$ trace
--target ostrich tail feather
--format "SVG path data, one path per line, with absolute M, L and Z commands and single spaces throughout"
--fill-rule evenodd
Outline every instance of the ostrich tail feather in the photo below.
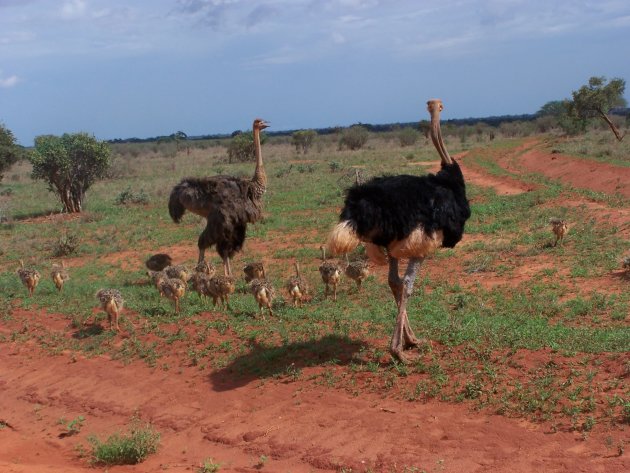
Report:
M 327 249 L 329 254 L 333 256 L 350 252 L 356 248 L 360 242 L 360 241 L 350 221 L 346 220 L 341 222 L 336 225 L 329 235 L 327 243 Z

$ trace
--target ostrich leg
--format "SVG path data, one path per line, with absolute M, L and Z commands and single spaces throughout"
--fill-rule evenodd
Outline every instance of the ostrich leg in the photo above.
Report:
M 224 256 L 226 257 L 223 257 L 224 271 L 224 275 L 227 276 L 232 276 L 230 261 L 228 256 Z
M 398 313 L 394 333 L 392 337 L 390 349 L 391 354 L 405 364 L 408 361 L 402 352 L 406 349 L 417 346 L 420 342 L 413 333 L 408 320 L 407 307 L 408 298 L 412 293 L 417 271 L 423 259 L 415 258 L 410 259 L 402 282 L 398 275 L 397 260 L 390 259 L 390 272 L 389 277 L 390 287 L 396 299 L 398 307 Z

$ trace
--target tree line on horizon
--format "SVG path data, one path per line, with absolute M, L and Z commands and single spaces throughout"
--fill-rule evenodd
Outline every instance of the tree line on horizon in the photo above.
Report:
M 175 142 L 178 152 L 182 143 L 202 139 L 227 139 L 228 162 L 249 160 L 253 154 L 253 133 L 238 130 L 229 135 L 207 135 L 203 138 L 189 136 L 181 130 L 170 135 L 146 139 L 137 139 L 100 141 L 87 133 L 64 134 L 60 137 L 49 135 L 35 137 L 34 147 L 30 150 L 18 145 L 12 132 L 0 121 L 0 183 L 4 172 L 21 159 L 28 159 L 33 166 L 31 178 L 46 181 L 50 191 L 56 194 L 62 203 L 65 211 L 69 213 L 81 212 L 85 193 L 94 182 L 105 177 L 111 165 L 111 144 L 151 142 Z M 537 114 L 529 115 L 514 115 L 494 117 L 445 120 L 445 128 L 476 124 L 478 133 L 482 131 L 481 124 L 490 127 L 499 127 L 503 124 L 522 121 L 537 121 L 540 132 L 555 127 L 570 135 L 582 134 L 594 120 L 604 120 L 619 142 L 625 136 L 611 118 L 611 111 L 629 117 L 630 113 L 623 95 L 625 90 L 625 80 L 618 78 L 607 81 L 605 77 L 591 77 L 587 84 L 572 93 L 572 99 L 550 101 L 543 105 Z M 280 131 L 263 134 L 263 142 L 267 136 L 290 136 L 297 152 L 307 153 L 318 135 L 339 134 L 339 148 L 359 149 L 367 142 L 369 133 L 397 131 L 401 146 L 414 145 L 420 133 L 428 137 L 429 121 L 422 121 L 418 123 L 403 123 L 376 125 L 359 123 L 349 127 L 332 127 L 320 129 Z

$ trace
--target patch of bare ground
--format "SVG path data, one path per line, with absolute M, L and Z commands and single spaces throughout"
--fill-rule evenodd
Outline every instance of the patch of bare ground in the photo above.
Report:
M 547 177 L 558 180 L 575 187 L 613 195 L 618 194 L 630 199 L 630 168 L 592 161 L 558 153 L 552 153 L 542 148 L 540 142 L 536 140 L 529 140 L 524 145 L 513 152 L 499 158 L 498 163 L 507 170 L 516 173 L 532 172 L 542 174 Z
M 306 380 L 321 373 L 322 368 L 304 368 L 301 380 L 242 379 L 228 368 L 211 372 L 192 367 L 166 371 L 135 362 L 128 365 L 102 357 L 43 356 L 34 346 L 8 343 L 0 344 L 0 394 L 3 400 L 2 421 L 12 427 L 0 429 L 0 471 L 37 473 L 57 471 L 84 472 L 95 471 L 77 454 L 76 445 L 87 445 L 87 435 L 96 434 L 101 438 L 118 431 L 125 431 L 133 415 L 150 422 L 161 432 L 161 450 L 140 465 L 108 468 L 110 472 L 193 471 L 209 456 L 221 464 L 221 471 L 257 471 L 262 454 L 267 458 L 264 471 L 323 472 L 350 471 L 404 471 L 405 467 L 429 470 L 480 472 L 491 471 L 504 472 L 558 471 L 575 472 L 618 472 L 630 470 L 630 458 L 614 449 L 623 433 L 619 428 L 602 427 L 585 436 L 580 432 L 561 428 L 551 436 L 549 426 L 469 410 L 465 405 L 439 403 L 435 401 L 411 402 L 365 391 L 355 397 L 340 389 L 328 388 Z M 565 363 L 552 354 L 520 351 L 512 366 L 515 371 L 527 371 L 549 363 L 552 358 L 557 365 Z M 65 437 L 59 419 L 74 419 L 81 414 L 86 419 L 80 433 Z

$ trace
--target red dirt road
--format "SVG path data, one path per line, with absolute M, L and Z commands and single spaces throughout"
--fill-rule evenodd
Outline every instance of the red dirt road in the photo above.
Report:
M 0 348 L 0 396 L 3 400 L 2 420 L 11 425 L 0 431 L 0 471 L 8 473 L 73 472 L 95 471 L 76 455 L 75 445 L 85 442 L 88 434 L 124 430 L 134 413 L 153 423 L 162 434 L 161 450 L 140 465 L 109 467 L 110 472 L 192 471 L 208 456 L 222 464 L 221 471 L 324 472 L 345 471 L 405 471 L 496 472 L 564 471 L 569 472 L 630 472 L 630 457 L 605 446 L 605 432 L 599 432 L 584 440 L 579 432 L 550 434 L 548 427 L 519 420 L 469 411 L 465 406 L 431 402 L 425 404 L 386 400 L 370 394 L 356 398 L 342 392 L 304 382 L 261 381 L 256 379 L 240 379 L 219 373 L 212 375 L 194 368 L 165 371 L 150 368 L 140 362 L 125 366 L 105 358 L 73 360 L 69 355 L 43 356 L 31 347 L 2 344 Z M 74 436 L 59 438 L 64 429 L 58 422 L 59 418 L 71 419 L 83 414 L 87 420 L 80 433 Z M 263 455 L 268 458 L 261 469 L 256 467 Z

